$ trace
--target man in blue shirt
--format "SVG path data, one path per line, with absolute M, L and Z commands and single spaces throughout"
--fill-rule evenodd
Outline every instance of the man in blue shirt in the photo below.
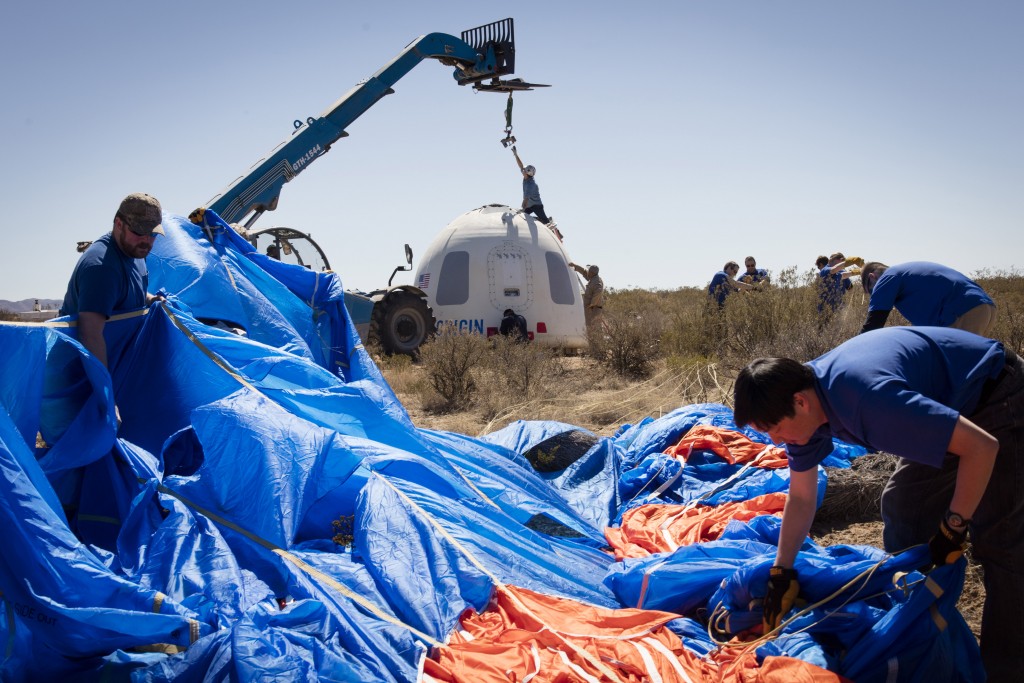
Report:
M 112 231 L 92 243 L 82 254 L 71 276 L 60 315 L 77 315 L 78 339 L 87 350 L 108 367 L 108 351 L 104 333 L 106 322 L 112 315 L 143 308 L 158 297 L 148 294 L 148 272 L 145 259 L 151 250 L 157 235 L 163 234 L 161 206 L 156 198 L 144 193 L 133 193 L 124 198 L 114 217 Z
M 817 466 L 832 450 L 832 438 L 899 455 L 901 459 L 882 496 L 885 548 L 893 553 L 928 541 L 934 565 L 950 563 L 959 557 L 969 528 L 976 558 L 984 569 L 986 593 L 980 645 L 989 680 L 1015 680 L 1024 669 L 1024 364 L 1000 343 L 962 330 L 936 327 L 891 327 L 859 335 L 806 365 L 783 357 L 753 360 L 737 377 L 734 398 L 736 424 L 762 430 L 787 449 L 791 476 L 777 554 L 764 604 L 766 629 L 777 627 L 799 590 L 794 563 L 816 513 Z
M 828 257 L 819 256 L 815 263 L 818 269 L 819 299 L 818 312 L 829 316 L 838 310 L 843 304 L 846 291 L 853 287 L 849 278 L 857 274 L 857 271 L 847 270 L 849 266 L 863 265 L 863 260 L 858 257 L 852 257 L 847 260 L 841 252 L 837 252 Z
M 751 285 L 755 285 L 757 290 L 767 285 L 770 281 L 768 271 L 762 268 L 757 268 L 755 259 L 752 255 L 745 258 L 745 270 L 743 274 L 739 279 L 740 281 Z
M 736 281 L 735 278 L 739 271 L 739 266 L 735 261 L 730 261 L 725 263 L 722 270 L 715 273 L 708 287 L 708 294 L 709 298 L 717 303 L 719 309 L 724 308 L 726 299 L 733 291 L 746 290 L 750 290 L 754 287 L 746 283 Z
M 863 265 L 861 280 L 864 291 L 870 295 L 868 314 L 861 333 L 883 327 L 892 309 L 896 308 L 913 326 L 943 326 L 967 330 L 986 337 L 995 323 L 996 308 L 994 303 L 981 287 L 958 271 L 939 264 L 927 262 L 910 262 L 890 267 L 880 262 L 870 262 Z

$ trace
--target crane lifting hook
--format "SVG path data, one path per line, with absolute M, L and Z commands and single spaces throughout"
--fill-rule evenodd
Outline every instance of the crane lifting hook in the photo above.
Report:
M 516 143 L 516 139 L 512 133 L 512 120 L 513 100 L 512 93 L 510 90 L 505 111 L 506 126 L 504 131 L 506 135 L 501 141 L 503 147 L 507 148 Z

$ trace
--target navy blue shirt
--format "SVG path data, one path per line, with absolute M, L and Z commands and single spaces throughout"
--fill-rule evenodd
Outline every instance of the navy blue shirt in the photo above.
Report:
M 719 306 L 724 306 L 726 298 L 732 291 L 727 283 L 728 277 L 727 273 L 723 270 L 715 273 L 710 283 L 708 290 L 709 295 L 716 300 Z
M 888 452 L 916 462 L 937 467 L 941 465 L 959 415 L 968 415 L 976 408 L 985 381 L 998 375 L 1006 362 L 1002 343 L 961 330 L 939 327 L 891 327 L 860 334 L 806 365 L 816 374 L 815 390 L 828 420 L 805 445 L 786 445 L 790 468 L 796 472 L 815 468 L 832 450 L 832 437 L 877 451 Z
M 870 295 L 869 312 L 877 310 L 889 311 L 895 308 L 913 325 L 949 326 L 963 314 L 981 304 L 995 305 L 991 299 L 980 286 L 956 270 L 939 264 L 927 262 L 909 262 L 889 267 L 879 276 Z
M 820 302 L 818 307 L 821 311 L 825 305 L 829 306 L 833 310 L 838 309 L 843 302 L 843 297 L 846 291 L 852 287 L 852 282 L 848 279 L 842 279 L 843 268 L 830 273 L 830 266 L 826 266 L 819 271 Z
M 82 311 L 102 314 L 107 318 L 116 313 L 140 309 L 145 306 L 148 286 L 148 270 L 144 259 L 137 259 L 126 255 L 117 247 L 112 233 L 108 233 L 89 246 L 79 259 L 71 276 L 60 314 L 65 315 L 76 315 Z
M 752 273 L 745 270 L 741 273 L 740 279 L 745 282 L 752 284 L 759 282 L 768 278 L 768 273 L 766 269 L 756 268 L 754 272 Z

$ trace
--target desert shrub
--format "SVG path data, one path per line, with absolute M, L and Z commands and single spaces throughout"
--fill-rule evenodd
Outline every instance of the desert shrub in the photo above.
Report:
M 656 292 L 653 301 L 660 309 L 663 326 L 659 350 L 665 357 L 704 358 L 725 368 L 741 367 L 754 358 L 764 356 L 786 356 L 809 361 L 859 332 L 866 310 L 866 298 L 857 286 L 847 293 L 844 306 L 835 314 L 825 317 L 818 312 L 817 276 L 814 271 L 799 272 L 795 266 L 775 274 L 771 286 L 759 291 L 734 293 L 721 311 L 702 288 L 686 288 L 669 292 Z M 613 303 L 621 293 L 612 291 L 609 298 Z M 643 301 L 642 297 L 632 294 L 633 303 Z
M 666 297 L 662 310 L 664 321 L 661 349 L 666 356 L 677 356 L 686 357 L 715 355 L 720 337 L 717 306 L 710 307 L 706 291 L 698 288 L 685 288 L 671 293 L 671 297 Z
M 650 376 L 654 361 L 659 357 L 660 338 L 664 328 L 664 317 L 661 307 L 657 305 L 659 297 L 657 292 L 642 292 L 635 290 L 631 294 L 609 300 L 605 305 L 603 329 L 588 334 L 589 350 L 592 356 L 623 377 L 644 378 Z
M 415 367 L 413 359 L 409 356 L 404 354 L 386 355 L 382 351 L 374 355 L 374 359 L 392 390 L 398 393 L 421 393 L 426 387 L 426 380 L 423 374 Z
M 381 368 L 396 391 L 421 397 L 420 406 L 428 412 L 441 413 L 473 409 L 463 431 L 488 431 L 516 419 L 558 419 L 594 427 L 630 421 L 687 403 L 710 401 L 728 403 L 736 373 L 757 356 L 786 356 L 802 361 L 812 360 L 859 333 L 866 315 L 867 298 L 857 283 L 845 296 L 845 304 L 836 314 L 823 321 L 817 311 L 816 272 L 792 267 L 776 272 L 768 290 L 731 295 L 722 314 L 709 317 L 705 288 L 666 290 L 607 290 L 604 329 L 591 343 L 589 354 L 581 358 L 513 356 L 547 350 L 530 344 L 505 347 L 482 340 L 445 338 L 432 349 L 426 344 L 422 363 L 410 365 L 405 357 L 380 358 Z M 1015 272 L 972 275 L 993 296 L 999 311 L 993 336 L 1019 352 L 1024 351 L 1024 276 Z M 898 311 L 891 312 L 887 326 L 908 324 Z M 440 346 L 463 343 L 461 354 L 448 347 L 444 364 Z
M 866 311 L 866 302 L 862 290 L 856 285 L 844 295 L 844 304 L 836 311 L 819 311 L 820 292 L 817 275 L 814 271 L 798 272 L 794 266 L 780 272 L 771 288 L 737 297 L 730 297 L 726 307 L 735 331 L 730 344 L 730 365 L 744 365 L 754 358 L 765 356 L 788 357 L 803 361 L 815 358 L 858 333 Z
M 5 309 L 0 308 L 0 321 L 14 321 L 19 320 L 18 316 L 14 313 Z
M 347 516 L 343 515 L 337 519 L 332 521 L 332 526 L 336 534 L 332 537 L 332 541 L 336 544 L 343 547 L 351 547 L 354 542 L 354 532 L 355 528 L 354 521 L 354 515 Z
M 1024 275 L 1015 270 L 1007 271 L 986 271 L 971 275 L 973 279 L 986 290 L 997 306 L 997 317 L 992 333 L 993 337 L 1003 342 L 1005 346 L 1012 349 L 1019 354 L 1024 353 Z
M 479 335 L 453 330 L 442 330 L 420 348 L 420 359 L 426 371 L 430 390 L 424 398 L 424 407 L 429 411 L 442 413 L 463 410 L 470 406 L 477 389 L 477 384 L 474 376 L 477 371 L 476 367 L 486 351 L 487 341 Z
M 479 401 L 488 417 L 492 417 L 516 405 L 545 395 L 556 369 L 553 350 L 535 343 L 520 343 L 509 337 L 498 335 L 491 338 L 488 346 L 480 359 L 479 373 L 487 380 L 480 383 L 485 387 L 479 392 Z
M 1006 347 L 1012 349 L 1018 354 L 1024 353 L 1024 302 L 1014 302 L 997 303 L 998 310 L 996 322 L 992 332 L 993 337 L 1003 342 Z

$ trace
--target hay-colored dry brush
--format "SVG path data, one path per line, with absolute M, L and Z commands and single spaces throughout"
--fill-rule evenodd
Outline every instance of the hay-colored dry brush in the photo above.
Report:
M 660 307 L 648 305 L 638 307 L 636 301 L 621 299 L 606 306 L 602 326 L 588 331 L 589 353 L 599 362 L 605 364 L 621 376 L 636 379 L 643 379 L 651 376 L 655 361 L 660 355 L 661 338 L 665 323 Z
M 371 349 L 378 366 L 394 392 L 401 394 L 421 394 L 428 389 L 428 383 L 422 372 L 418 371 L 411 356 L 403 354 L 386 355 L 378 346 L 375 353 Z
M 477 403 L 486 419 L 490 420 L 499 415 L 516 412 L 516 408 L 541 400 L 548 395 L 560 372 L 560 366 L 555 363 L 555 353 L 553 349 L 538 344 L 519 342 L 509 337 L 498 335 L 492 338 L 480 361 L 481 389 L 478 393 Z
M 855 285 L 844 295 L 842 305 L 836 310 L 820 307 L 820 291 L 817 276 L 813 271 L 798 273 L 795 267 L 780 271 L 772 285 L 761 290 L 734 294 L 727 299 L 724 314 L 725 343 L 720 346 L 720 361 L 726 366 L 737 370 L 753 359 L 759 357 L 787 357 L 802 361 L 811 360 L 858 333 L 866 312 L 866 300 L 861 289 Z
M 992 297 L 997 307 L 997 316 L 992 335 L 1018 354 L 1024 353 L 1024 275 L 1015 269 L 1008 271 L 994 271 L 986 270 L 972 274 L 972 278 Z
M 421 393 L 424 408 L 431 412 L 444 413 L 460 411 L 470 408 L 477 390 L 476 376 L 479 371 L 478 366 L 486 350 L 487 341 L 479 335 L 452 329 L 442 329 L 421 347 L 420 356 L 426 370 L 429 387 L 425 387 Z
M 785 356 L 801 361 L 811 360 L 858 334 L 866 316 L 867 297 L 857 282 L 845 295 L 843 306 L 832 315 L 821 314 L 816 271 L 791 267 L 773 274 L 772 284 L 764 290 L 732 294 L 723 310 L 708 305 L 707 289 L 690 287 L 673 290 L 607 290 L 605 304 L 605 325 L 582 355 L 558 355 L 533 344 L 516 344 L 445 332 L 423 347 L 421 363 L 411 364 L 403 360 L 381 359 L 381 367 L 390 384 L 406 400 L 413 398 L 430 415 L 474 412 L 475 423 L 486 429 L 498 428 L 516 419 L 556 419 L 602 431 L 614 431 L 617 422 L 643 419 L 645 410 L 654 415 L 688 403 L 715 402 L 730 404 L 732 384 L 737 371 L 758 356 Z M 1024 350 L 1024 277 L 1015 271 L 972 275 L 991 294 L 999 310 L 993 336 L 1020 353 Z M 908 322 L 894 310 L 887 325 L 904 325 Z

